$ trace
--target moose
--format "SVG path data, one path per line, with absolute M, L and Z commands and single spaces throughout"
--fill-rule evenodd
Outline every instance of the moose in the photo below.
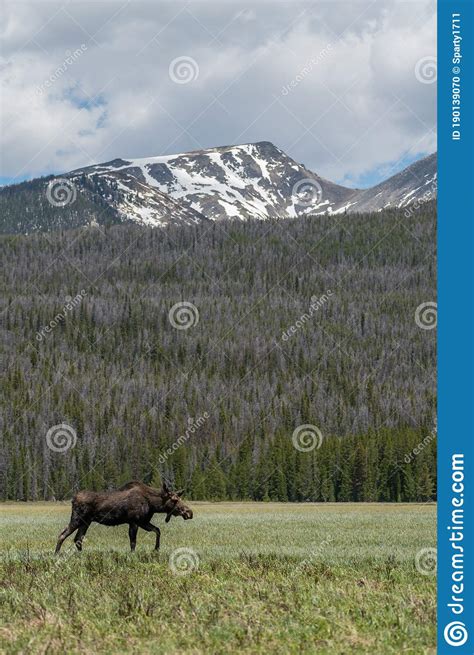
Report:
M 100 492 L 88 491 L 80 491 L 72 498 L 72 512 L 69 524 L 59 535 L 55 551 L 56 555 L 60 551 L 62 544 L 68 536 L 77 530 L 74 540 L 77 550 L 82 551 L 82 542 L 91 523 L 95 522 L 109 526 L 128 524 L 131 551 L 135 551 L 137 534 L 139 527 L 148 532 L 156 532 L 155 550 L 159 550 L 161 530 L 150 522 L 155 513 L 166 513 L 165 522 L 169 522 L 172 516 L 181 516 L 184 520 L 193 519 L 193 511 L 185 505 L 180 496 L 183 492 L 172 492 L 165 482 L 160 491 L 138 481 L 131 481 L 116 490 Z

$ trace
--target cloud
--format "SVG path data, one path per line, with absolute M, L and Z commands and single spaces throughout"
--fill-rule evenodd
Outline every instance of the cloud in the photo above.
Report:
M 419 83 L 415 75 L 417 61 L 436 54 L 435 5 L 425 2 L 368 2 L 296 3 L 275 2 L 243 3 L 230 1 L 202 3 L 140 2 L 127 3 L 111 1 L 100 3 L 6 2 L 3 32 L 2 84 L 1 175 L 12 178 L 59 172 L 113 158 L 158 155 L 220 145 L 265 140 L 273 141 L 292 157 L 327 178 L 356 185 L 362 180 L 377 181 L 378 171 L 397 171 L 397 164 L 435 150 L 436 85 Z M 169 75 L 170 62 L 185 56 L 196 63 L 195 75 L 187 84 L 177 84 Z

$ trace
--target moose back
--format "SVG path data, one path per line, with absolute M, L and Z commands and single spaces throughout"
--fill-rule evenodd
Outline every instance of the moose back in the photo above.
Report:
M 181 516 L 184 520 L 193 519 L 193 510 L 186 506 L 180 497 L 181 492 L 172 492 L 164 482 L 160 491 L 138 481 L 132 481 L 115 490 L 102 492 L 86 491 L 79 491 L 72 500 L 72 512 L 70 522 L 59 535 L 55 551 L 58 554 L 65 539 L 77 530 L 74 541 L 78 551 L 82 550 L 82 542 L 86 533 L 92 522 L 110 526 L 129 524 L 129 535 L 131 550 L 135 550 L 137 533 L 139 528 L 156 534 L 155 550 L 160 548 L 160 529 L 150 522 L 155 513 L 166 513 L 166 523 L 174 516 Z

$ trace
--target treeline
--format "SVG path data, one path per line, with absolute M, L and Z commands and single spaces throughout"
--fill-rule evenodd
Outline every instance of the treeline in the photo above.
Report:
M 164 478 L 196 499 L 427 501 L 436 497 L 435 440 L 432 436 L 436 402 L 434 330 L 420 329 L 414 318 L 419 304 L 435 300 L 435 207 L 429 203 L 407 219 L 402 212 L 386 211 L 372 215 L 304 218 L 280 221 L 256 221 L 151 229 L 126 225 L 41 235 L 2 237 L 2 363 L 0 469 L 0 497 L 15 499 L 68 498 L 77 488 L 107 488 L 151 473 L 154 484 Z M 70 425 L 77 440 L 64 452 L 52 450 L 45 436 L 57 424 Z M 305 453 L 294 447 L 293 432 L 305 424 L 316 426 L 323 442 Z M 170 309 L 181 300 L 194 304 L 200 314 L 192 313 L 190 329 L 176 329 L 170 320 Z
M 143 447 L 142 460 L 139 465 L 111 462 L 108 447 L 99 447 L 92 458 L 86 449 L 77 446 L 69 453 L 55 456 L 49 462 L 45 488 L 25 449 L 13 457 L 6 478 L 4 497 L 22 500 L 55 499 L 68 498 L 77 488 L 100 489 L 115 488 L 135 477 L 144 479 L 158 488 L 163 479 L 159 469 L 166 471 L 165 480 L 173 479 L 176 488 L 185 488 L 186 497 L 196 500 L 234 500 L 338 502 L 352 501 L 359 502 L 426 502 L 436 499 L 436 441 L 433 434 L 426 434 L 421 430 L 383 430 L 362 436 L 328 437 L 320 447 L 309 452 L 300 452 L 293 447 L 290 430 L 276 437 L 265 445 L 263 429 L 257 437 L 247 437 L 237 446 L 231 458 L 223 458 L 219 449 L 214 453 L 207 451 L 198 465 L 192 466 L 194 457 L 192 448 L 183 447 L 176 451 L 168 466 L 163 468 L 156 454 L 158 449 L 152 439 Z
M 121 224 L 124 220 L 109 202 L 117 201 L 120 195 L 115 181 L 102 179 L 98 176 L 87 177 L 85 174 L 75 178 L 73 184 L 67 182 L 67 177 L 48 176 L 0 188 L 0 233 L 19 234 L 31 234 L 37 232 L 76 228 L 97 221 L 105 225 Z M 50 192 L 46 191 L 50 185 Z

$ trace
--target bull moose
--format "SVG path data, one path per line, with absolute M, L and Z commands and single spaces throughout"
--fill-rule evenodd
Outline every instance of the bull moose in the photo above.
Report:
M 78 492 L 72 500 L 72 512 L 69 524 L 59 535 L 55 551 L 58 554 L 65 539 L 77 530 L 74 540 L 77 549 L 81 552 L 83 539 L 91 523 L 95 522 L 109 526 L 128 524 L 131 551 L 135 551 L 137 533 L 139 527 L 148 532 L 156 532 L 155 550 L 159 550 L 160 544 L 160 529 L 150 522 L 155 513 L 166 513 L 165 521 L 169 522 L 172 516 L 181 516 L 184 520 L 193 519 L 193 512 L 180 498 L 182 491 L 173 493 L 164 482 L 160 491 L 138 481 L 131 481 L 116 490 L 102 492 L 84 491 Z

